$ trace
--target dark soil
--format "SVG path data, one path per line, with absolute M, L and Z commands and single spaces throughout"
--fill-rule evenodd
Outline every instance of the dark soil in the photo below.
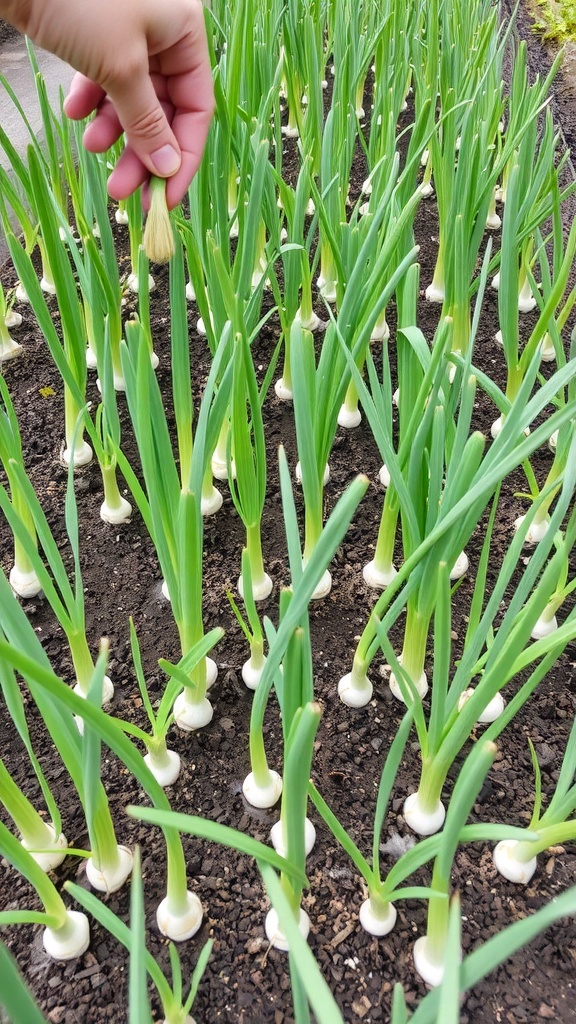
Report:
M 0 46 L 5 43 L 17 37 L 19 33 L 15 28 L 4 21 L 0 20 Z
M 374 665 L 375 697 L 364 711 L 346 710 L 336 697 L 336 681 L 349 669 L 355 638 L 361 632 L 373 602 L 360 573 L 375 544 L 383 493 L 376 481 L 381 460 L 365 423 L 355 432 L 338 431 L 326 497 L 329 509 L 357 472 L 365 472 L 373 482 L 333 563 L 332 595 L 311 608 L 316 696 L 324 708 L 311 775 L 322 793 L 367 856 L 370 850 L 376 789 L 386 752 L 403 713 Z M 224 507 L 205 527 L 205 626 L 223 625 L 227 633 L 215 651 L 220 673 L 213 688 L 214 718 L 209 728 L 189 736 L 172 729 L 169 744 L 182 755 L 183 770 L 169 794 L 173 808 L 234 826 L 265 842 L 278 811 L 257 811 L 245 803 L 240 787 L 248 769 L 247 736 L 251 699 L 239 676 L 247 648 L 227 603 L 226 589 L 236 586 L 243 531 L 224 484 Z M 180 950 L 186 975 L 190 975 L 204 941 L 211 935 L 215 946 L 193 1010 L 198 1024 L 291 1024 L 291 997 L 286 955 L 268 948 L 262 925 L 267 903 L 256 867 L 249 859 L 210 844 L 184 838 L 189 877 L 206 910 L 201 932 Z M 138 515 L 118 529 L 104 525 L 99 518 L 100 478 L 95 464 L 76 474 L 88 632 L 95 652 L 102 634 L 110 638 L 110 673 L 115 685 L 114 714 L 141 722 L 142 712 L 129 651 L 128 616 L 134 617 L 153 701 L 160 696 L 163 683 L 156 659 L 179 657 L 176 629 L 160 592 L 160 574 L 153 548 Z M 310 944 L 349 1024 L 388 1021 L 392 986 L 401 980 L 410 1005 L 415 1006 L 427 991 L 412 970 L 412 945 L 425 926 L 426 904 L 414 901 L 400 903 L 397 927 L 384 941 L 369 937 L 356 919 L 364 890 L 355 870 L 311 809 L 319 840 L 309 860 L 309 889 L 303 900 L 312 922 Z M 534 742 L 541 762 L 545 795 L 553 790 L 576 705 L 575 649 L 572 645 L 498 744 L 498 754 L 471 820 L 527 824 L 532 810 L 533 786 L 528 737 Z M 109 934 L 93 923 L 90 950 L 78 960 L 62 965 L 45 958 L 38 926 L 11 927 L 2 933 L 52 1024 L 121 1024 L 126 1020 L 127 955 Z M 550 1019 L 576 1023 L 576 921 L 559 922 L 465 997 L 461 1018 L 464 1024 L 520 1023 Z M 62 511 L 67 476 L 58 459 L 62 430 L 62 386 L 43 342 L 28 316 L 16 335 L 25 353 L 4 368 L 23 431 L 26 464 L 60 547 L 66 550 Z M 540 856 L 537 874 L 525 889 L 506 882 L 496 873 L 487 845 L 460 847 L 452 880 L 462 899 L 464 952 L 470 952 L 510 923 L 533 912 L 573 883 L 576 872 L 576 848 L 572 844 Z M 168 947 L 155 928 L 155 907 L 164 894 L 164 849 L 159 832 L 128 819 L 123 808 L 143 798 L 129 772 L 105 750 L 102 771 L 120 841 L 142 846 L 149 950 L 169 972 Z M 266 402 L 266 432 L 270 455 L 269 496 L 263 523 L 264 560 L 276 587 L 263 611 L 276 621 L 278 588 L 288 580 L 276 465 L 276 447 L 283 442 L 292 468 L 296 460 L 292 410 L 271 395 Z M 47 768 L 69 840 L 80 849 L 88 844 L 83 815 L 63 768 L 53 764 L 43 728 L 30 705 L 30 726 L 36 750 Z M 24 605 L 55 670 L 68 680 L 72 674 L 60 631 L 46 602 L 37 599 Z M 382 843 L 409 836 L 400 812 L 404 798 L 418 784 L 419 762 L 416 744 L 411 744 L 400 768 Z M 152 297 L 159 380 L 168 394 L 170 388 L 167 277 L 160 270 Z M 497 327 L 495 294 L 486 294 L 475 360 L 501 384 L 501 353 L 492 339 Z M 516 518 L 526 507 L 515 493 L 526 488 L 520 473 L 509 482 L 499 510 L 493 565 L 499 566 Z M 2 710 L 3 757 L 18 782 L 40 802 L 12 724 Z M 433 206 L 423 202 L 418 217 L 422 289 L 431 281 L 437 234 Z M 28 885 L 4 864 L 0 869 L 2 910 L 38 905 Z M 195 389 L 204 380 L 208 363 L 205 342 L 196 334 L 196 312 L 190 308 L 190 335 Z M 267 747 L 272 765 L 279 768 L 279 714 L 272 700 L 267 722 Z M 276 342 L 274 319 L 255 343 L 255 364 L 266 366 Z M 466 580 L 458 592 L 454 615 L 456 648 L 473 586 Z M 433 337 L 439 311 L 421 299 L 418 323 L 427 338 Z M 57 872 L 58 883 L 70 877 L 87 886 L 83 864 L 69 857 Z M 129 892 L 123 890 L 104 899 L 125 921 L 128 917 Z M 486 432 L 496 412 L 480 398 L 476 425 Z M 0 549 L 5 572 L 11 565 L 9 535 L 0 524 Z M 550 464 L 551 454 L 542 451 L 533 461 L 541 483 Z M 481 540 L 479 533 L 468 548 L 473 581 Z M 121 397 L 127 455 L 135 454 Z M 423 870 L 416 881 L 427 885 L 430 872 Z M 98 400 L 93 379 L 89 397 Z

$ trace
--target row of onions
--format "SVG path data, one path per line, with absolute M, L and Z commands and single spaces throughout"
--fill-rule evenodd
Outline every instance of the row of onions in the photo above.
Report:
M 68 908 L 51 874 L 67 854 L 86 858 L 88 880 L 96 891 L 112 892 L 133 875 L 130 926 L 79 885 L 65 884 L 72 897 L 131 952 L 130 1020 L 151 1021 L 147 976 L 155 985 L 167 1024 L 186 1023 L 211 950 L 205 945 L 185 997 L 176 946 L 172 946 L 172 986 L 146 949 L 139 854 L 119 843 L 100 769 L 105 744 L 137 779 L 152 806 L 128 808 L 131 815 L 162 829 L 167 861 L 166 894 L 156 913 L 159 930 L 176 944 L 201 927 L 203 906 L 187 876 L 181 833 L 227 845 L 255 859 L 271 902 L 265 933 L 274 947 L 288 949 L 295 1019 L 335 1024 L 343 1017 L 306 941 L 311 922 L 302 901 L 315 834 L 308 803 L 340 844 L 366 885 L 359 924 L 377 937 L 392 930 L 401 899 L 427 900 L 428 928 L 414 948 L 414 968 L 433 990 L 409 1018 L 416 1023 L 459 1020 L 460 994 L 551 921 L 576 910 L 574 890 L 461 959 L 461 917 L 450 874 L 461 843 L 495 842 L 494 863 L 506 878 L 525 884 L 544 849 L 576 839 L 576 726 L 572 729 L 554 790 L 544 809 L 539 765 L 533 752 L 536 797 L 529 827 L 467 821 L 496 755 L 496 742 L 576 637 L 572 555 L 576 538 L 576 339 L 569 335 L 576 222 L 566 231 L 564 212 L 575 188 L 546 104 L 558 64 L 544 80 L 529 81 L 525 48 L 516 48 L 494 2 L 302 0 L 214 1 L 206 13 L 214 70 L 216 114 L 201 168 L 159 249 L 169 262 L 171 389 L 158 385 L 150 296 L 163 219 L 161 181 L 144 231 L 139 196 L 111 212 L 105 182 L 115 151 L 100 159 L 83 151 L 80 129 L 49 106 L 40 75 L 35 76 L 48 146 L 43 150 L 32 132 L 25 162 L 0 127 L 11 173 L 0 167 L 0 216 L 19 287 L 0 289 L 0 506 L 14 541 L 8 579 L 0 574 L 0 686 L 43 801 L 41 810 L 0 760 L 0 798 L 13 829 L 0 822 L 0 853 L 31 882 L 44 909 L 0 912 L 0 923 L 42 923 L 46 952 L 60 960 L 80 956 L 90 942 L 88 917 Z M 168 743 L 171 725 L 189 733 L 210 726 L 222 628 L 204 629 L 204 518 L 220 514 L 223 486 L 228 488 L 245 537 L 231 604 L 249 647 L 241 675 L 253 696 L 243 794 L 251 806 L 280 809 L 269 846 L 227 826 L 182 813 L 167 799 L 181 762 Z M 96 459 L 102 478 L 101 518 L 116 529 L 137 513 L 154 546 L 166 603 L 179 635 L 179 660 L 158 660 L 167 681 L 158 706 L 150 700 L 135 622 L 128 621 L 135 681 L 150 729 L 115 716 L 107 640 L 93 651 L 87 636 L 75 471 Z M 316 694 L 310 618 L 333 586 L 329 567 L 370 484 L 360 475 L 324 515 L 337 429 L 354 429 L 365 418 L 381 460 L 382 515 L 363 577 L 376 598 L 334 692 Z M 375 684 L 372 666 L 383 657 L 403 715 L 375 786 L 372 850 L 361 848 L 329 805 L 313 765 L 323 701 L 371 711 Z M 27 356 L 16 339 L 20 315 L 35 318 L 61 376 L 64 398 L 62 460 L 69 470 L 63 517 L 71 555 L 63 558 L 31 480 L 10 389 L 10 359 Z M 279 467 L 289 583 L 260 614 L 273 589 L 262 546 L 262 520 L 268 499 L 267 409 L 276 399 L 292 403 L 298 466 L 280 450 Z M 23 691 L 32 699 L 75 789 L 85 817 L 90 850 L 70 849 L 49 778 L 32 747 Z M 410 736 L 418 747 L 420 782 L 404 803 L 404 820 L 419 839 L 386 872 L 380 854 L 389 806 Z M 73 688 L 56 675 L 22 605 L 42 593 L 65 638 L 75 676 Z M 523 471 L 530 501 L 498 565 L 494 531 L 512 472 Z M 499 389 L 475 344 L 490 289 L 496 288 L 504 390 Z M 432 281 L 421 280 L 415 229 L 420 207 L 436 202 L 439 250 Z M 473 534 L 481 547 L 458 658 L 452 652 L 455 601 Z M 198 409 L 194 409 L 189 325 L 205 338 L 211 364 Z M 0 989 L 15 1022 L 43 1019 L 15 978 Z M 252 345 L 274 316 L 279 340 L 266 366 L 255 365 Z M 266 750 L 264 719 L 273 700 L 282 712 L 281 750 Z M 434 337 L 426 337 L 418 322 L 420 291 L 440 308 Z M 112 227 L 129 235 L 130 273 L 120 274 Z M 488 438 L 474 425 L 480 400 L 498 413 Z M 539 484 L 530 460 L 549 444 L 547 478 Z M 409 1020 L 401 985 L 395 988 L 392 1024 Z M 361 195 L 347 188 L 360 155 L 367 169 Z M 127 424 L 139 458 L 131 465 L 122 440 Z M 505 57 L 515 55 L 509 89 L 503 86 Z M 122 306 L 128 290 L 138 311 L 127 321 Z M 477 723 L 486 723 L 481 742 L 469 743 Z M 427 867 L 429 885 L 410 880 Z M 303 502 L 302 537 L 296 508 Z M 14 968 L 3 950 L 7 978 Z

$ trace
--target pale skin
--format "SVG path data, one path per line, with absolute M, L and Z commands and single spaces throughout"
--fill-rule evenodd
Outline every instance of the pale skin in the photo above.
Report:
M 76 69 L 65 104 L 65 113 L 74 120 L 96 114 L 84 132 L 84 145 L 90 152 L 104 152 L 124 133 L 125 147 L 109 179 L 108 190 L 114 200 L 125 199 L 154 174 L 167 178 L 167 202 L 171 209 L 181 201 L 199 166 L 213 112 L 214 101 L 203 8 L 200 0 L 0 0 L 0 15 L 43 48 L 52 52 Z

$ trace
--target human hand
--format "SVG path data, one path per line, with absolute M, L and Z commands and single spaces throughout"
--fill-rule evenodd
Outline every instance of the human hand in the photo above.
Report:
M 17 16 L 9 18 L 38 44 L 61 57 L 79 72 L 74 78 L 64 105 L 65 113 L 74 120 L 96 114 L 84 132 L 84 145 L 91 152 L 104 152 L 125 132 L 126 145 L 107 183 L 110 196 L 124 200 L 153 174 L 168 178 L 166 194 L 170 209 L 179 204 L 200 164 L 213 111 L 213 87 L 201 0 L 99 0 L 80 3 L 76 0 L 19 0 Z M 0 13 L 4 13 L 4 3 L 0 1 Z

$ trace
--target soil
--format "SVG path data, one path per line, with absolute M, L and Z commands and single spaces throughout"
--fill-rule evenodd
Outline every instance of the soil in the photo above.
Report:
M 362 580 L 362 566 L 372 556 L 384 494 L 376 481 L 381 461 L 366 423 L 353 432 L 338 430 L 326 498 L 328 511 L 357 472 L 366 472 L 372 483 L 331 566 L 334 591 L 311 608 L 315 691 L 323 710 L 311 776 L 366 856 L 370 852 L 376 789 L 384 757 L 403 713 L 381 676 L 383 658 L 374 665 L 375 696 L 366 710 L 346 710 L 336 697 L 336 682 L 349 667 L 355 638 L 361 631 L 374 601 Z M 249 768 L 247 742 L 251 697 L 239 676 L 247 648 L 225 596 L 238 577 L 243 530 L 224 484 L 222 510 L 205 524 L 205 626 L 223 625 L 227 633 L 215 651 L 220 673 L 212 691 L 215 713 L 211 726 L 190 736 L 171 729 L 170 744 L 182 756 L 183 772 L 168 794 L 174 808 L 230 825 L 266 842 L 278 812 L 253 810 L 244 800 L 240 786 Z M 201 841 L 184 838 L 189 878 L 206 911 L 200 933 L 180 949 L 185 977 L 189 977 L 204 942 L 211 935 L 215 945 L 192 1012 L 199 1024 L 292 1024 L 287 957 L 268 947 L 262 926 L 267 902 L 255 864 L 248 858 Z M 115 683 L 114 714 L 141 723 L 142 711 L 129 650 L 128 615 L 134 616 L 152 700 L 159 699 L 163 684 L 157 658 L 178 659 L 178 642 L 153 548 L 138 514 L 118 529 L 104 525 L 98 515 L 102 490 L 96 465 L 76 473 L 88 634 L 95 652 L 101 635 L 110 638 L 109 673 Z M 311 808 L 319 839 L 307 865 L 310 885 L 303 902 L 311 918 L 311 946 L 349 1024 L 387 1021 L 394 982 L 402 981 L 410 1007 L 427 993 L 412 968 L 412 943 L 425 927 L 426 905 L 420 901 L 400 902 L 397 926 L 383 941 L 369 937 L 357 923 L 363 887 L 352 865 Z M 553 791 L 576 706 L 576 649 L 572 644 L 498 743 L 497 757 L 470 820 L 526 824 L 531 814 L 534 790 L 528 736 L 540 758 L 545 796 Z M 83 957 L 64 965 L 46 959 L 38 926 L 11 927 L 2 934 L 52 1024 L 120 1024 L 127 1019 L 127 955 L 110 934 L 93 923 L 91 947 Z M 576 1023 L 576 920 L 557 923 L 463 998 L 462 1024 L 522 1023 L 549 1019 Z M 70 558 L 62 518 L 67 474 L 59 462 L 62 425 L 62 386 L 41 337 L 28 316 L 14 336 L 23 344 L 24 354 L 4 368 L 21 424 L 26 464 L 60 549 Z M 541 856 L 533 882 L 521 889 L 497 876 L 488 846 L 477 844 L 458 849 L 452 883 L 461 894 L 465 955 L 515 920 L 534 912 L 572 884 L 576 873 L 576 848 L 572 843 Z M 142 845 L 149 949 L 168 973 L 168 945 L 155 928 L 155 908 L 164 894 L 164 854 L 158 831 L 126 818 L 125 805 L 142 803 L 142 795 L 130 773 L 105 750 L 102 772 L 120 842 Z M 263 523 L 263 549 L 275 591 L 262 610 L 277 622 L 277 591 L 288 579 L 276 464 L 277 445 L 283 442 L 292 468 L 296 460 L 292 410 L 271 394 L 265 404 L 269 465 L 268 498 Z M 43 727 L 29 704 L 33 743 L 49 776 L 69 840 L 82 849 L 88 842 L 83 816 L 65 771 L 53 760 Z M 411 743 L 401 764 L 383 837 L 383 866 L 392 864 L 394 847 L 410 835 L 400 813 L 405 796 L 416 787 L 419 771 L 417 746 Z M 60 630 L 46 601 L 25 601 L 25 609 L 56 671 L 68 680 L 72 673 Z M 157 375 L 166 394 L 170 389 L 167 274 L 159 268 L 152 297 L 154 345 L 161 360 Z M 493 339 L 497 326 L 496 293 L 487 293 L 474 359 L 501 384 L 501 354 Z M 497 519 L 493 565 L 497 567 L 508 544 L 514 519 L 525 510 L 521 473 L 508 481 Z M 432 278 L 437 230 L 433 204 L 422 202 L 417 223 L 423 289 Z M 20 785 L 40 803 L 12 723 L 3 711 L 3 758 Z M 1 909 L 38 906 L 29 886 L 4 864 L 0 868 Z M 462 635 L 482 538 L 479 531 L 469 546 L 471 574 L 458 591 L 454 613 L 455 651 Z M 196 333 L 196 312 L 190 307 L 190 335 L 195 395 L 205 378 L 208 364 L 205 341 Z M 255 365 L 266 368 L 278 335 L 274 317 L 255 343 Z M 279 714 L 272 700 L 265 725 L 271 765 L 279 768 Z M 69 857 L 56 873 L 58 884 L 70 877 L 88 888 L 83 863 Z M 427 338 L 432 338 L 439 312 L 421 298 L 417 320 Z M 103 899 L 121 918 L 128 920 L 129 892 L 121 891 Z M 485 398 L 479 397 L 476 425 L 486 433 L 496 413 Z M 543 450 L 534 457 L 534 472 L 542 483 L 552 456 Z M 122 398 L 122 434 L 128 458 L 136 457 Z M 0 549 L 4 571 L 11 566 L 9 535 L 1 524 Z M 562 122 L 566 136 L 576 125 L 573 106 L 568 120 Z M 430 872 L 422 870 L 414 881 L 427 885 Z M 94 380 L 90 377 L 89 396 L 98 401 Z M 355 184 L 358 189 L 364 176 L 358 165 Z M 392 638 L 398 651 L 401 638 L 397 631 Z
M 17 37 L 19 33 L 15 28 L 4 21 L 0 20 L 0 46 L 5 43 Z

